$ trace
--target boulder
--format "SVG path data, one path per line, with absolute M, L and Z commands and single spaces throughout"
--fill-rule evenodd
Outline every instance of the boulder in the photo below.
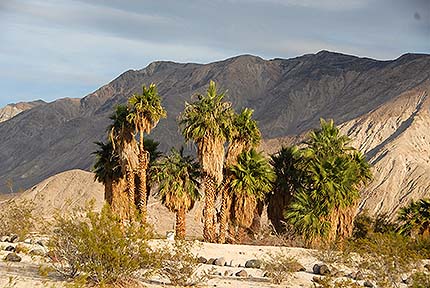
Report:
M 206 264 L 208 261 L 205 257 L 199 256 L 197 260 L 198 262 L 199 263 Z
M 248 268 L 254 268 L 258 269 L 262 267 L 261 266 L 262 262 L 260 260 L 256 259 L 252 259 L 247 261 L 246 260 L 245 267 Z
M 235 274 L 237 277 L 248 277 L 248 274 L 245 270 L 241 270 Z
M 369 281 L 365 281 L 363 284 L 364 287 L 367 287 L 371 288 L 376 287 Z
M 46 250 L 41 247 L 39 248 L 34 248 L 29 251 L 29 254 L 35 256 L 45 256 L 46 254 Z
M 217 258 L 214 262 L 214 265 L 219 266 L 225 266 L 226 262 L 225 258 L 223 257 L 219 257 L 221 258 Z
M 15 247 L 11 245 L 8 246 L 3 250 L 11 252 L 15 252 Z
M 10 262 L 19 262 L 23 259 L 21 257 L 14 252 L 13 252 L 11 253 L 10 253 L 6 256 L 4 260 Z

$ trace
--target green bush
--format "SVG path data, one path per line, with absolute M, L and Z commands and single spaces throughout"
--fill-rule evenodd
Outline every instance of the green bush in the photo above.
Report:
M 139 223 L 131 223 L 124 225 L 111 211 L 107 204 L 100 213 L 91 212 L 89 208 L 84 218 L 75 213 L 68 217 L 56 216 L 53 233 L 50 244 L 51 251 L 50 253 L 56 270 L 67 277 L 85 279 L 87 282 L 101 285 L 121 282 L 131 278 L 135 272 L 143 268 L 149 273 L 159 267 L 159 262 L 145 240 L 152 236 L 147 227 L 143 226 Z
M 268 253 L 262 260 L 262 269 L 271 280 L 275 284 L 279 284 L 285 281 L 295 272 L 299 271 L 302 265 L 298 263 L 294 257 L 289 257 L 283 253 L 279 252 L 277 253 Z
M 34 228 L 35 220 L 33 213 L 35 204 L 30 201 L 20 201 L 10 200 L 2 205 L 0 211 L 0 236 L 8 236 L 13 234 L 18 235 L 19 238 L 22 239 Z

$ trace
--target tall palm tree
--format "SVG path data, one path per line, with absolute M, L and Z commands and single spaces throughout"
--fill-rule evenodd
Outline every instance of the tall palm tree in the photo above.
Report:
M 193 208 L 195 201 L 200 199 L 199 189 L 200 183 L 200 169 L 198 164 L 192 157 L 183 155 L 183 148 L 179 152 L 173 148 L 170 153 L 170 154 L 156 162 L 156 164 L 151 168 L 154 182 L 159 183 L 159 187 L 158 194 L 161 198 L 161 202 L 171 211 L 176 213 L 176 235 L 178 239 L 185 239 L 186 226 L 185 217 L 187 212 Z
M 205 196 L 204 217 L 204 229 L 203 234 L 205 241 L 214 242 L 216 233 L 215 228 L 215 199 L 217 186 L 222 182 L 223 176 L 223 166 L 225 154 L 224 149 L 224 145 L 230 134 L 232 124 L 231 122 L 232 114 L 231 103 L 224 101 L 225 93 L 218 94 L 216 88 L 215 82 L 211 81 L 208 88 L 206 95 L 197 94 L 197 102 L 189 103 L 186 102 L 184 112 L 180 115 L 179 122 L 182 129 L 182 134 L 186 141 L 194 141 L 197 145 L 197 153 L 203 174 L 203 180 Z
M 245 229 L 251 226 L 258 199 L 259 200 L 264 199 L 265 195 L 272 189 L 272 184 L 275 178 L 275 175 L 272 168 L 262 154 L 257 152 L 254 148 L 239 155 L 237 163 L 229 167 L 232 178 L 230 185 L 230 192 L 232 196 L 232 201 L 231 218 L 236 228 L 237 241 L 241 241 Z
M 231 199 L 228 190 L 232 177 L 227 168 L 237 163 L 238 157 L 242 152 L 246 152 L 253 148 L 258 146 L 261 140 L 261 134 L 256 120 L 252 119 L 253 109 L 244 108 L 239 114 L 234 114 L 232 119 L 233 123 L 225 162 L 225 176 L 221 188 L 222 189 L 221 193 L 222 201 L 220 215 L 220 222 L 218 243 L 225 243 L 231 206 Z
M 114 114 L 110 118 L 113 123 L 109 126 L 110 134 L 110 140 L 113 147 L 114 153 L 118 155 L 118 159 L 121 167 L 121 172 L 125 177 L 125 188 L 128 198 L 128 206 L 127 217 L 131 219 L 135 214 L 135 174 L 139 165 L 139 160 L 137 150 L 137 143 L 134 134 L 134 126 L 126 119 L 130 111 L 127 106 L 123 105 L 116 106 Z M 118 188 L 122 188 L 121 184 Z
M 166 117 L 166 112 L 161 103 L 161 98 L 158 93 L 157 88 L 155 84 L 150 84 L 149 88 L 143 85 L 142 94 L 135 94 L 129 98 L 128 103 L 130 107 L 130 110 L 127 116 L 127 120 L 134 125 L 136 133 L 139 135 L 138 150 L 139 148 L 138 157 L 138 167 L 137 171 L 138 179 L 136 193 L 137 206 L 142 222 L 146 222 L 147 206 L 147 170 L 149 162 L 149 152 L 145 150 L 144 133 L 149 134 L 153 128 L 157 125 L 160 119 Z
M 399 229 L 399 233 L 406 236 L 412 236 L 423 235 L 429 238 L 430 234 L 430 199 L 421 199 L 417 201 L 413 201 L 408 205 L 401 208 L 398 213 L 398 219 L 397 219 L 400 224 Z
M 287 147 L 283 147 L 276 153 L 271 156 L 270 163 L 272 166 L 276 175 L 276 179 L 274 183 L 274 188 L 272 193 L 268 193 L 267 198 L 268 205 L 267 207 L 268 217 L 278 233 L 284 232 L 285 226 L 284 210 L 290 203 L 295 192 L 299 190 L 302 185 L 304 175 L 303 174 L 303 159 L 301 151 L 297 146 L 289 146 Z

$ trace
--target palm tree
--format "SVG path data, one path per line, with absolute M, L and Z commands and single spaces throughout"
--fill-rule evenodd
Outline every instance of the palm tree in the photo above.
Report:
M 229 173 L 229 167 L 237 163 L 238 156 L 243 152 L 246 152 L 253 148 L 258 146 L 261 140 L 261 134 L 256 121 L 252 117 L 253 111 L 252 109 L 244 108 L 240 114 L 233 114 L 233 123 L 225 163 L 225 176 L 221 187 L 222 201 L 220 215 L 220 225 L 218 243 L 225 243 L 230 212 L 231 200 L 228 190 L 232 177 Z
M 134 136 L 134 128 L 129 121 L 126 120 L 129 113 L 128 107 L 123 105 L 118 105 L 115 109 L 115 113 L 109 118 L 114 122 L 109 126 L 110 134 L 110 140 L 112 144 L 114 152 L 118 157 L 119 163 L 121 167 L 121 172 L 125 177 L 125 187 L 128 199 L 128 206 L 127 217 L 131 219 L 134 217 L 135 211 L 135 174 L 138 168 L 139 162 L 136 140 Z M 121 184 L 118 189 L 124 188 Z
M 429 238 L 430 234 L 430 199 L 421 199 L 417 201 L 413 201 L 408 205 L 401 208 L 398 213 L 398 222 L 401 224 L 398 230 L 401 235 L 410 236 L 423 235 Z
M 276 154 L 271 155 L 270 163 L 272 166 L 276 175 L 276 179 L 274 183 L 274 188 L 272 193 L 268 193 L 267 198 L 268 205 L 267 207 L 268 217 L 278 233 L 281 233 L 285 231 L 285 226 L 284 209 L 289 205 L 294 194 L 302 187 L 303 177 L 303 159 L 301 151 L 297 146 L 290 146 L 286 147 L 282 147 Z
M 183 148 L 179 152 L 173 148 L 169 155 L 161 159 L 151 168 L 154 182 L 159 183 L 159 187 L 158 194 L 161 198 L 161 202 L 171 211 L 176 213 L 176 235 L 178 239 L 185 239 L 186 226 L 185 219 L 186 213 L 193 208 L 195 201 L 200 199 L 199 188 L 200 171 L 198 163 L 193 160 L 192 157 L 183 155 Z
M 99 149 L 92 153 L 92 154 L 96 156 L 96 160 L 92 170 L 95 174 L 93 179 L 105 185 L 105 199 L 110 206 L 112 206 L 113 195 L 112 194 L 112 183 L 122 177 L 121 170 L 119 163 L 119 157 L 114 153 L 112 143 L 110 142 L 105 143 L 101 142 L 95 142 Z
M 223 176 L 223 166 L 225 154 L 224 149 L 224 144 L 229 137 L 231 129 L 231 122 L 232 114 L 231 103 L 224 101 L 225 93 L 218 94 L 216 88 L 215 82 L 211 81 L 206 95 L 198 94 L 196 102 L 190 104 L 186 102 L 184 111 L 180 116 L 179 123 L 182 128 L 182 134 L 186 141 L 194 141 L 197 145 L 197 153 L 203 174 L 203 180 L 205 196 L 204 217 L 204 230 L 203 234 L 205 241 L 215 242 L 215 199 L 217 186 L 222 182 Z
M 360 189 L 371 177 L 370 167 L 362 154 L 351 147 L 346 146 L 350 141 L 347 136 L 341 135 L 339 130 L 334 124 L 332 120 L 328 122 L 321 120 L 321 129 L 311 132 L 305 148 L 301 149 L 304 160 L 304 170 L 303 187 L 299 187 L 300 192 L 295 195 L 292 203 L 286 213 L 286 218 L 305 239 L 309 243 L 317 243 L 324 239 L 330 242 L 336 239 L 343 239 L 352 235 L 353 221 L 356 214 L 357 203 L 360 196 Z M 316 223 L 315 219 L 319 219 L 320 224 Z M 300 213 L 307 213 L 300 216 Z
M 241 241 L 245 229 L 251 226 L 258 200 L 264 199 L 266 193 L 270 191 L 272 187 L 272 183 L 275 179 L 275 175 L 272 168 L 262 154 L 255 151 L 255 149 L 251 149 L 250 151 L 241 153 L 238 158 L 237 164 L 230 166 L 229 169 L 233 180 L 230 183 L 230 192 L 232 196 L 232 201 L 231 218 L 236 228 L 237 240 Z
M 137 173 L 138 177 L 136 193 L 136 198 L 137 206 L 142 222 L 146 222 L 147 206 L 147 170 L 149 162 L 149 152 L 145 150 L 144 133 L 149 134 L 153 128 L 157 125 L 160 119 L 166 117 L 166 111 L 161 105 L 161 99 L 159 95 L 155 84 L 150 84 L 149 88 L 143 87 L 142 94 L 135 94 L 129 98 L 128 103 L 130 106 L 130 110 L 127 116 L 127 120 L 134 125 L 136 133 L 138 133 L 139 137 L 138 148 L 139 148 L 138 157 L 138 166 Z

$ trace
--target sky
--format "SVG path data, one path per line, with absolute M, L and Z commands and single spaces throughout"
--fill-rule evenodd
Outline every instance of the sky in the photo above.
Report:
M 207 63 L 243 54 L 253 54 L 266 59 L 277 58 L 289 58 L 325 50 L 379 59 L 394 59 L 405 53 L 430 53 L 430 0 L 174 0 L 159 0 L 155 1 L 135 0 L 0 0 L 0 107 L 10 103 L 40 99 L 47 101 L 67 97 L 83 97 L 130 69 L 142 69 L 153 61 L 166 60 L 181 62 Z

